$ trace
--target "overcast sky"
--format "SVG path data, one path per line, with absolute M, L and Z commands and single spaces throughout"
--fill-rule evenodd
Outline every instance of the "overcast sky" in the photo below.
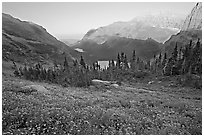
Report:
M 179 2 L 170 3 L 164 2 L 166 3 L 159 3 L 155 2 L 153 3 L 147 2 L 141 3 L 143 2 L 127 3 L 98 3 L 100 2 L 94 3 L 73 3 L 69 2 L 65 3 L 59 3 L 55 2 L 49 3 L 34 3 L 30 2 L 26 3 L 19 3 L 21 2 L 16 3 L 8 2 L 10 3 L 3 2 L 2 6 L 3 13 L 6 13 L 25 21 L 30 21 L 40 25 L 47 29 L 48 32 L 55 36 L 59 39 L 64 38 L 72 33 L 72 38 L 83 36 L 80 34 L 84 34 L 90 29 L 99 27 L 107 25 L 117 21 L 126 21 L 130 20 L 139 15 L 145 15 L 151 13 L 167 12 L 171 12 L 175 14 L 185 15 L 189 14 L 192 9 L 195 5 L 195 3 L 186 2 L 178 3 Z

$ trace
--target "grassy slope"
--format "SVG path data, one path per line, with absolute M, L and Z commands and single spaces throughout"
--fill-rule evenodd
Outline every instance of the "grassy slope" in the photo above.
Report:
M 158 81 L 152 84 L 138 83 L 131 86 L 129 84 L 121 86 L 117 88 L 110 87 L 100 88 L 93 87 L 87 88 L 78 88 L 72 87 L 64 88 L 60 86 L 52 84 L 35 82 L 14 78 L 6 68 L 7 65 L 3 65 L 2 92 L 2 100 L 3 134 L 202 134 L 202 101 L 201 90 L 197 90 L 188 88 L 168 86 L 167 82 L 158 83 Z M 48 93 L 40 92 L 34 92 L 30 94 L 25 94 L 21 92 L 21 87 L 26 85 L 42 85 L 49 91 Z
M 61 61 L 63 60 L 65 56 L 67 57 L 68 61 L 72 62 L 72 58 L 78 58 L 80 54 L 62 42 L 58 40 L 46 31 L 46 29 L 36 24 L 24 21 L 22 21 L 7 14 L 2 13 L 2 51 L 3 57 L 2 55 L 3 60 L 14 60 L 17 62 L 25 63 L 23 62 L 43 62 L 47 64 L 49 64 L 55 62 L 62 63 Z

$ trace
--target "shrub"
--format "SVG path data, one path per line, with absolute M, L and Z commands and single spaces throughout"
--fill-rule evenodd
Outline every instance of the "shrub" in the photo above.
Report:
M 183 76 L 180 76 L 180 78 L 178 78 L 179 85 L 180 83 L 182 86 L 186 86 L 193 87 L 199 89 L 203 88 L 202 87 L 202 78 L 199 76 L 192 74 L 187 74 Z

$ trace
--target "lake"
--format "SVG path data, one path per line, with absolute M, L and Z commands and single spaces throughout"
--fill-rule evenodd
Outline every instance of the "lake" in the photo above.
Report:
M 109 61 L 98 61 L 99 64 L 102 69 L 107 68 L 109 63 Z
M 99 64 L 102 69 L 107 68 L 109 63 L 109 61 L 98 61 Z M 129 68 L 130 67 L 130 63 L 128 63 Z M 116 61 L 114 61 L 115 63 L 116 66 Z

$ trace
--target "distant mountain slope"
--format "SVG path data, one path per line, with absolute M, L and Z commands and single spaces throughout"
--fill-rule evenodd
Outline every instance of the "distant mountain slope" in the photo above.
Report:
M 187 17 L 183 25 L 182 30 L 185 31 L 192 29 L 197 30 L 202 30 L 202 4 L 200 1 L 199 4 L 198 2 L 194 8 L 193 8 L 191 12 Z
M 134 50 L 136 50 L 136 56 L 140 57 L 144 59 L 149 59 L 153 57 L 156 54 L 160 52 L 160 48 L 162 44 L 157 42 L 152 39 L 143 40 L 133 39 L 121 37 L 109 37 L 109 38 L 106 42 L 102 44 L 98 44 L 95 42 L 91 40 L 83 40 L 77 43 L 73 48 L 81 49 L 84 51 L 83 54 L 84 55 L 85 55 L 87 59 L 94 61 L 99 60 L 107 60 L 116 59 L 118 53 L 120 52 L 124 52 L 128 55 L 127 56 L 129 60 L 132 56 L 133 49 Z
M 151 38 L 159 42 L 163 42 L 167 40 L 173 34 L 179 33 L 178 32 L 181 24 L 183 20 L 181 18 L 169 17 L 160 17 L 151 15 L 143 17 L 138 17 L 130 21 L 126 22 L 116 22 L 107 26 L 101 27 L 96 29 L 92 29 L 86 33 L 86 34 L 83 38 L 83 40 L 92 40 L 100 44 L 106 41 L 109 37 L 114 36 L 130 38 L 135 39 L 140 39 L 144 40 L 148 38 Z
M 42 61 L 47 62 L 57 60 L 55 61 L 60 61 L 65 55 L 70 59 L 72 58 L 75 53 L 75 55 L 78 53 L 63 43 L 59 41 L 54 37 L 47 32 L 43 27 L 36 24 L 24 21 L 22 21 L 7 14 L 2 13 L 2 43 L 3 59 L 11 59 L 22 62 L 25 60 L 30 61 Z
M 72 46 L 76 43 L 78 43 L 76 42 L 80 40 L 78 39 L 61 39 L 59 40 L 65 43 L 65 44 L 71 47 Z
M 182 47 L 186 45 L 187 44 L 189 44 L 190 40 L 192 40 L 194 44 L 198 39 L 198 38 L 202 41 L 202 3 L 197 3 L 194 8 L 193 8 L 191 12 L 186 18 L 184 23 L 182 27 L 182 31 L 180 32 L 176 35 L 172 35 L 170 39 L 167 41 L 165 43 L 162 50 L 168 54 L 171 54 L 177 42 L 178 47 Z
M 172 28 L 181 29 L 181 28 L 183 24 L 182 24 L 185 18 L 185 16 L 180 14 L 175 14 L 168 12 L 163 12 L 161 13 L 161 12 L 159 13 L 151 14 L 143 16 L 139 16 L 135 17 L 132 21 L 141 21 L 152 26 L 155 26 L 163 28 Z

